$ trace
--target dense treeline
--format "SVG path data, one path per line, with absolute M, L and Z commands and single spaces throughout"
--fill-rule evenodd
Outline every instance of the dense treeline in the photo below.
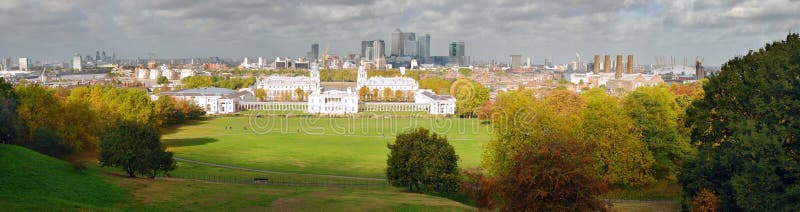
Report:
M 139 123 L 156 128 L 159 128 L 196 118 L 204 114 L 203 110 L 197 106 L 185 101 L 177 101 L 167 97 L 163 97 L 157 101 L 152 101 L 146 92 L 138 89 L 120 88 L 105 86 L 80 87 L 69 90 L 64 88 L 53 89 L 34 84 L 23 84 L 12 87 L 3 81 L 0 102 L 3 106 L 1 111 L 4 115 L 2 119 L 5 136 L 2 142 L 18 144 L 54 156 L 63 157 L 72 153 L 89 152 L 94 152 L 98 150 L 99 137 L 101 132 L 119 122 L 127 121 Z
M 697 156 L 687 161 L 681 170 L 680 181 L 683 186 L 684 203 L 694 208 L 717 209 L 724 211 L 800 211 L 800 139 L 800 59 L 800 34 L 789 34 L 785 40 L 768 44 L 757 51 L 750 51 L 747 55 L 734 58 L 723 65 L 718 75 L 710 77 L 703 89 L 702 99 L 692 102 L 687 112 L 686 125 L 691 127 L 691 139 L 698 150 Z
M 216 76 L 208 77 L 210 76 L 192 76 L 181 79 L 181 88 L 186 89 L 206 87 L 215 86 L 213 87 L 226 88 L 236 90 L 241 88 L 245 88 L 254 85 L 256 81 L 256 77 L 235 77 L 227 78 Z
M 483 163 L 487 175 L 471 173 L 467 182 L 474 186 L 462 186 L 462 190 L 484 205 L 478 206 L 488 208 L 499 207 L 505 210 L 524 210 L 528 209 L 551 210 L 601 210 L 607 206 L 597 198 L 611 187 L 628 188 L 644 187 L 659 181 L 675 182 L 680 165 L 695 154 L 690 146 L 686 127 L 680 124 L 685 116 L 685 105 L 696 98 L 695 93 L 700 93 L 699 86 L 674 84 L 670 86 L 643 87 L 623 96 L 613 96 L 598 88 L 586 91 L 579 95 L 564 89 L 539 93 L 529 90 L 516 90 L 499 94 L 495 101 L 483 104 L 479 112 L 490 119 L 494 129 L 495 139 L 486 144 Z M 483 184 L 484 188 L 474 189 L 479 184 Z

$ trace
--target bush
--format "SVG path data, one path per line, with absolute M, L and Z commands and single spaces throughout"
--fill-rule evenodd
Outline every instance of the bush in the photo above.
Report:
M 389 183 L 394 186 L 401 187 L 408 187 L 411 192 L 416 188 L 417 191 L 433 191 L 443 193 L 453 193 L 458 189 L 459 179 L 457 163 L 458 158 L 453 147 L 448 142 L 446 138 L 440 136 L 435 133 L 430 133 L 426 128 L 416 128 L 397 135 L 395 143 L 387 145 L 390 151 L 387 161 L 387 167 L 386 172 Z

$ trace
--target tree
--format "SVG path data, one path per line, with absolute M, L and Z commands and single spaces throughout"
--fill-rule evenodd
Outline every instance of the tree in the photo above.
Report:
M 688 202 L 701 195 L 701 189 L 707 189 L 720 199 L 720 211 L 799 211 L 800 207 L 797 202 L 800 197 L 800 131 L 800 105 L 797 100 L 800 99 L 800 60 L 800 35 L 793 33 L 787 36 L 786 40 L 772 43 L 756 51 L 750 51 L 747 55 L 734 58 L 724 64 L 718 75 L 711 76 L 703 86 L 704 97 L 693 102 L 687 111 L 687 125 L 691 128 L 691 139 L 698 149 L 697 156 L 687 161 L 680 173 L 679 179 L 683 187 L 684 202 Z
M 464 179 L 462 182 L 459 192 L 467 196 L 474 201 L 477 208 L 481 210 L 490 210 L 495 208 L 499 202 L 498 189 L 496 178 L 485 175 L 481 169 L 477 168 L 471 169 L 464 170 L 462 174 Z
M 514 156 L 510 171 L 499 179 L 500 193 L 504 201 L 501 207 L 501 211 L 608 211 L 608 204 L 597 197 L 608 191 L 608 186 L 598 175 L 593 166 L 592 147 L 575 140 L 552 140 L 543 142 L 536 147 L 528 146 L 524 148 Z
M 383 89 L 382 98 L 383 101 L 393 101 L 393 93 L 391 88 L 386 87 L 386 88 Z
M 13 139 L 17 136 L 17 129 L 19 128 L 20 120 L 17 112 L 18 102 L 13 86 L 10 83 L 6 82 L 4 78 L 0 78 L 0 127 L 0 143 L 7 144 L 13 143 Z
M 58 135 L 55 131 L 46 126 L 36 128 L 33 132 L 32 142 L 26 144 L 26 147 L 46 155 L 59 158 L 63 158 L 69 154 L 73 153 L 73 149 L 69 146 L 63 143 L 62 139 Z
M 426 78 L 419 81 L 419 88 L 422 89 L 430 89 L 434 91 L 436 93 L 441 95 L 450 94 L 449 92 L 452 82 L 447 80 L 442 79 L 437 77 L 429 77 L 431 78 Z
M 305 92 L 300 88 L 296 88 L 294 92 L 296 97 L 296 100 L 299 101 L 303 101 L 305 96 Z
M 365 86 L 361 86 L 363 87 L 359 88 L 359 97 L 361 100 L 362 101 L 369 101 L 370 99 L 369 97 L 370 93 L 369 89 Z
M 157 79 L 156 83 L 157 81 L 157 84 L 162 85 L 168 82 L 168 78 L 165 76 L 161 76 Z
M 394 100 L 399 102 L 406 101 L 405 98 L 404 92 L 400 90 L 396 90 L 395 92 L 394 90 Z
M 182 87 L 185 89 L 208 87 L 212 85 L 212 79 L 206 76 L 191 76 L 181 79 Z
M 266 99 L 266 91 L 263 89 L 256 89 L 255 95 L 258 100 L 261 101 L 265 101 Z
M 453 83 L 450 89 L 450 94 L 456 98 L 456 113 L 465 117 L 473 117 L 476 115 L 478 108 L 486 102 L 489 98 L 489 90 L 479 83 L 467 78 L 462 78 Z
M 378 101 L 379 99 L 379 90 L 377 88 L 373 88 L 375 89 L 372 89 L 372 98 L 370 98 L 374 101 Z
M 399 187 L 408 187 L 411 192 L 416 188 L 417 191 L 433 191 L 441 193 L 449 193 L 454 192 L 458 189 L 459 181 L 458 169 L 457 164 L 458 158 L 453 147 L 449 144 L 446 138 L 430 132 L 424 128 L 417 128 L 398 134 L 394 143 L 386 145 L 390 150 L 387 161 L 386 175 L 388 180 L 391 185 Z
M 586 106 L 581 112 L 584 120 L 583 130 L 584 140 L 596 146 L 593 154 L 595 162 L 595 169 L 612 184 L 629 187 L 643 186 L 653 181 L 652 168 L 654 161 L 652 154 L 641 140 L 641 133 L 635 126 L 632 119 L 625 114 L 621 107 L 617 98 L 607 95 L 604 89 L 595 88 L 587 91 L 582 94 L 586 102 Z
M 692 212 L 715 212 L 720 210 L 719 200 L 714 193 L 707 189 L 703 188 L 697 194 L 692 201 Z
M 160 140 L 160 136 L 157 131 L 153 126 L 132 121 L 125 121 L 114 125 L 102 134 L 100 146 L 101 148 L 99 161 L 102 167 L 121 167 L 127 173 L 129 177 L 135 177 L 136 172 L 137 173 L 154 177 L 158 171 L 169 171 L 175 169 L 175 163 L 172 159 L 172 154 L 166 151 Z
M 654 165 L 654 176 L 658 179 L 663 179 L 670 176 L 674 176 L 683 162 L 694 154 L 694 150 L 691 148 L 687 135 L 683 134 L 686 130 L 682 130 L 683 126 L 679 125 L 680 117 L 683 112 L 676 101 L 676 97 L 669 90 L 666 86 L 656 86 L 654 87 L 641 87 L 627 95 L 623 101 L 623 107 L 627 114 L 634 122 L 643 135 L 642 140 L 651 152 L 656 162 Z

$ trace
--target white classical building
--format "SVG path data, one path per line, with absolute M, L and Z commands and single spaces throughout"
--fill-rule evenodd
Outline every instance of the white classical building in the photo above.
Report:
M 346 91 L 336 90 L 321 91 L 321 90 L 316 91 L 309 95 L 308 100 L 308 113 L 334 114 L 354 114 L 358 112 L 359 101 L 358 96 L 352 89 L 348 88 Z
M 430 114 L 444 115 L 451 114 L 455 114 L 455 104 L 456 100 L 454 97 L 447 95 L 439 95 L 435 94 L 432 90 L 419 90 L 415 95 L 415 103 L 420 104 L 428 104 Z
M 204 88 L 199 88 L 176 91 L 162 92 L 156 95 L 152 95 L 151 99 L 156 100 L 161 96 L 170 96 L 173 98 L 180 100 L 189 100 L 203 109 L 209 114 L 220 114 L 233 113 L 238 111 L 238 105 L 240 101 L 255 101 L 255 98 L 251 91 L 237 91 L 229 89 L 212 87 L 208 87 Z
M 287 95 L 294 99 L 297 98 L 296 90 L 301 89 L 305 94 L 320 90 L 320 81 L 319 70 L 317 66 L 313 66 L 310 72 L 309 76 L 296 76 L 294 77 L 273 75 L 265 77 L 259 77 L 256 83 L 256 89 L 263 89 L 266 93 L 266 100 L 274 100 L 279 99 L 283 95 Z
M 400 90 L 401 91 L 417 91 L 419 88 L 419 84 L 412 78 L 403 76 L 397 77 L 367 77 L 367 72 L 364 66 L 360 66 L 358 70 L 357 77 L 357 84 L 356 89 L 360 89 L 362 87 L 366 87 L 370 90 L 376 89 L 380 91 L 385 90 L 383 89 L 388 88 L 394 91 Z M 401 70 L 401 75 L 404 75 L 404 70 Z

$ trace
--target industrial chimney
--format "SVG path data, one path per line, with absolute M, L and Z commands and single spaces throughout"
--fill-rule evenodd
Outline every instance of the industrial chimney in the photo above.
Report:
M 605 73 L 609 73 L 610 71 L 610 67 L 611 63 L 610 59 L 610 55 L 604 55 L 604 71 Z
M 628 55 L 626 71 L 627 74 L 632 74 L 633 72 L 633 55 Z
M 620 79 L 622 75 L 622 66 L 623 62 L 622 59 L 622 55 L 617 55 L 616 58 L 615 73 L 615 77 L 616 79 Z
M 594 58 L 593 71 L 595 75 L 599 74 L 600 65 L 599 62 L 599 58 L 600 56 L 596 54 L 595 53 Z

